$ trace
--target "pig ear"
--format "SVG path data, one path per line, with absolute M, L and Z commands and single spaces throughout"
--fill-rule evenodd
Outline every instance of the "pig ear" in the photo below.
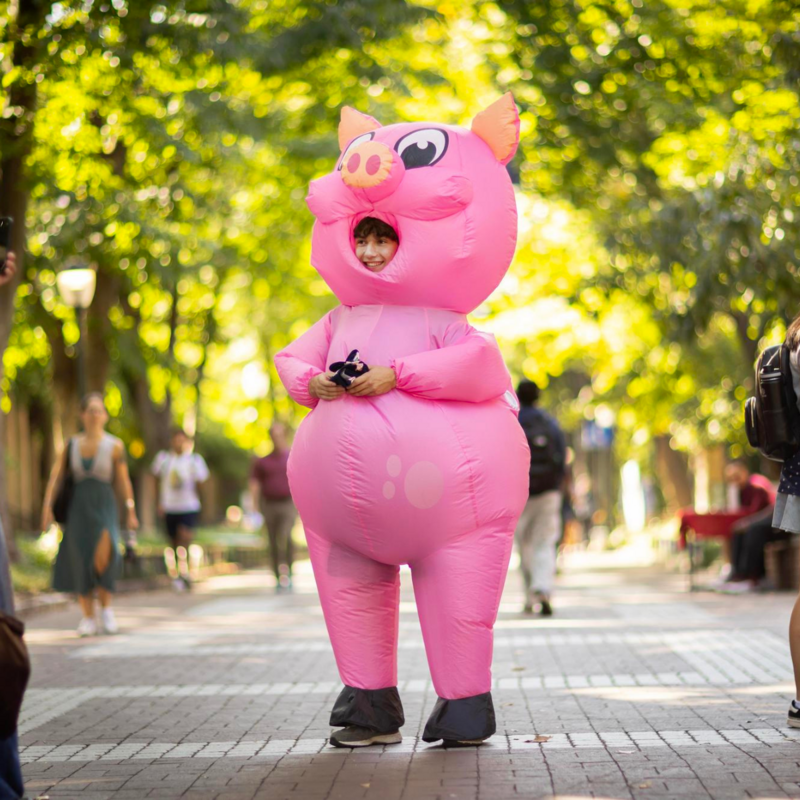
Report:
M 508 92 L 476 116 L 472 123 L 471 130 L 487 143 L 498 161 L 505 165 L 512 159 L 517 149 L 519 138 L 520 123 L 518 110 L 514 101 L 512 94 Z
M 351 107 L 346 106 L 341 109 L 341 116 L 338 131 L 338 135 L 340 150 L 343 151 L 349 142 L 357 136 L 377 129 L 381 127 L 380 123 L 372 117 L 362 113 Z

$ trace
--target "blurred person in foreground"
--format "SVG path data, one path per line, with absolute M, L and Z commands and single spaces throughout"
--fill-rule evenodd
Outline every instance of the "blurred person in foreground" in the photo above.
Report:
M 254 461 L 251 472 L 250 487 L 253 508 L 260 511 L 263 516 L 268 538 L 271 562 L 276 582 L 276 592 L 291 591 L 293 554 L 292 530 L 298 513 L 291 496 L 287 474 L 287 467 L 290 450 L 286 426 L 276 421 L 269 430 L 273 448 L 269 454 Z
M 776 529 L 790 535 L 800 534 L 800 451 L 783 462 L 772 523 Z M 788 727 L 800 728 L 800 597 L 797 598 L 793 609 L 789 626 L 789 641 L 795 679 L 796 695 L 791 704 L 787 716 Z M 785 343 L 790 353 L 790 365 L 794 390 L 800 411 L 800 313 L 788 326 Z
M 0 696 L 4 710 L 11 706 L 16 707 L 21 700 L 19 692 L 14 692 L 7 671 L 13 668 L 12 653 L 7 653 L 5 647 L 17 634 L 14 629 L 21 632 L 23 624 L 14 618 L 13 592 L 7 548 L 1 518 L 0 519 L 0 623 L 3 627 L 0 631 L 0 660 L 0 672 L 5 678 L 0 684 Z M 24 790 L 19 754 L 15 720 L 3 720 L 3 726 L 9 729 L 0 731 L 0 798 L 21 798 Z M 6 256 L 5 269 L 0 275 L 0 287 L 10 283 L 16 272 L 16 256 L 10 251 Z M 20 639 L 19 647 L 24 647 Z
M 751 472 L 743 459 L 733 459 L 725 468 L 725 480 L 735 501 L 734 509 L 745 516 L 733 523 L 730 544 L 730 570 L 719 588 L 729 593 L 742 593 L 758 589 L 765 576 L 764 550 L 767 543 L 787 538 L 785 534 L 773 531 L 772 520 L 776 494 L 772 483 L 767 477 Z
M 556 572 L 556 549 L 562 530 L 562 498 L 566 464 L 566 443 L 564 435 L 555 419 L 537 405 L 540 395 L 539 387 L 532 381 L 522 380 L 516 392 L 520 403 L 519 420 L 525 433 L 531 453 L 529 480 L 529 498 L 517 525 L 515 536 L 519 552 L 525 592 L 523 613 L 531 613 L 537 605 L 542 616 L 552 616 L 552 593 Z
M 188 550 L 192 542 L 198 522 L 201 503 L 198 489 L 210 476 L 208 467 L 203 457 L 192 450 L 192 440 L 183 429 L 177 427 L 172 430 L 169 450 L 158 451 L 151 467 L 152 474 L 156 476 L 160 483 L 158 514 L 164 519 L 169 544 L 164 553 L 165 562 L 175 590 L 181 592 L 191 588 L 191 579 Z
M 62 537 L 54 566 L 53 587 L 56 591 L 77 594 L 83 614 L 77 630 L 78 636 L 93 636 L 100 630 L 108 635 L 119 631 L 110 602 L 121 566 L 117 495 L 122 498 L 126 509 L 126 527 L 134 532 L 139 526 L 127 463 L 127 454 L 123 442 L 104 430 L 109 418 L 101 393 L 89 393 L 81 401 L 81 417 L 83 432 L 71 438 L 55 465 L 46 491 L 42 516 L 42 531 L 48 530 L 54 521 L 52 506 L 58 488 L 69 472 L 74 483 Z M 100 605 L 100 626 L 95 619 L 94 609 L 95 593 Z

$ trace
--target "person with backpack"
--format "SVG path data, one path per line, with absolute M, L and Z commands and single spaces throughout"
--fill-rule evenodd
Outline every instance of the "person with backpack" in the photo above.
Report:
M 783 344 L 766 350 L 760 357 L 756 367 L 756 383 L 757 397 L 748 401 L 746 413 L 747 432 L 750 443 L 768 457 L 783 461 L 772 521 L 773 528 L 791 534 L 800 534 L 800 313 L 790 324 Z M 789 626 L 789 642 L 795 680 L 796 691 L 787 714 L 787 726 L 800 729 L 800 597 L 797 598 L 791 615 Z M 770 391 L 773 385 L 780 388 L 779 392 Z
M 529 498 L 517 526 L 515 536 L 519 552 L 525 592 L 524 613 L 531 613 L 537 605 L 542 616 L 552 616 L 551 596 L 556 572 L 556 548 L 561 532 L 562 487 L 566 465 L 566 439 L 555 418 L 537 406 L 540 395 L 539 387 L 532 381 L 522 380 L 517 390 L 520 405 L 519 420 L 527 439 L 531 454 L 529 477 Z
M 747 401 L 745 409 L 745 422 L 749 443 L 767 458 L 783 462 L 772 522 L 773 528 L 792 534 L 800 534 L 800 313 L 789 324 L 784 343 L 766 349 L 757 360 L 755 378 L 756 396 Z M 787 714 L 787 726 L 800 729 L 800 596 L 795 603 L 789 622 L 789 641 L 794 673 L 796 691 Z

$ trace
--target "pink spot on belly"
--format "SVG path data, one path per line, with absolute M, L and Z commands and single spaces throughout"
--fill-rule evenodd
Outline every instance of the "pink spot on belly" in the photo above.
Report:
M 442 496 L 444 485 L 443 477 L 440 470 L 435 464 L 425 461 L 420 461 L 413 465 L 407 472 L 404 483 L 404 488 L 406 496 L 411 505 L 422 510 L 430 508 L 438 503 Z
M 400 474 L 401 468 L 401 461 L 398 455 L 392 455 L 388 458 L 386 467 L 388 474 L 392 477 L 396 477 Z
M 394 483 L 390 481 L 386 481 L 383 486 L 383 496 L 387 499 L 391 499 L 394 497 L 396 489 Z

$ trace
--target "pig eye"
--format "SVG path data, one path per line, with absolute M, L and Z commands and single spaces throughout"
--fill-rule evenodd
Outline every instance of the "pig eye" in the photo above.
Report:
M 370 133 L 363 134 L 357 137 L 350 142 L 340 158 L 337 170 L 341 170 L 349 154 L 354 148 L 363 143 L 372 140 L 374 137 L 374 132 L 368 132 Z
M 407 169 L 430 166 L 438 162 L 446 152 L 448 144 L 448 137 L 446 132 L 440 129 L 422 129 L 411 132 L 398 141 L 395 148 Z

